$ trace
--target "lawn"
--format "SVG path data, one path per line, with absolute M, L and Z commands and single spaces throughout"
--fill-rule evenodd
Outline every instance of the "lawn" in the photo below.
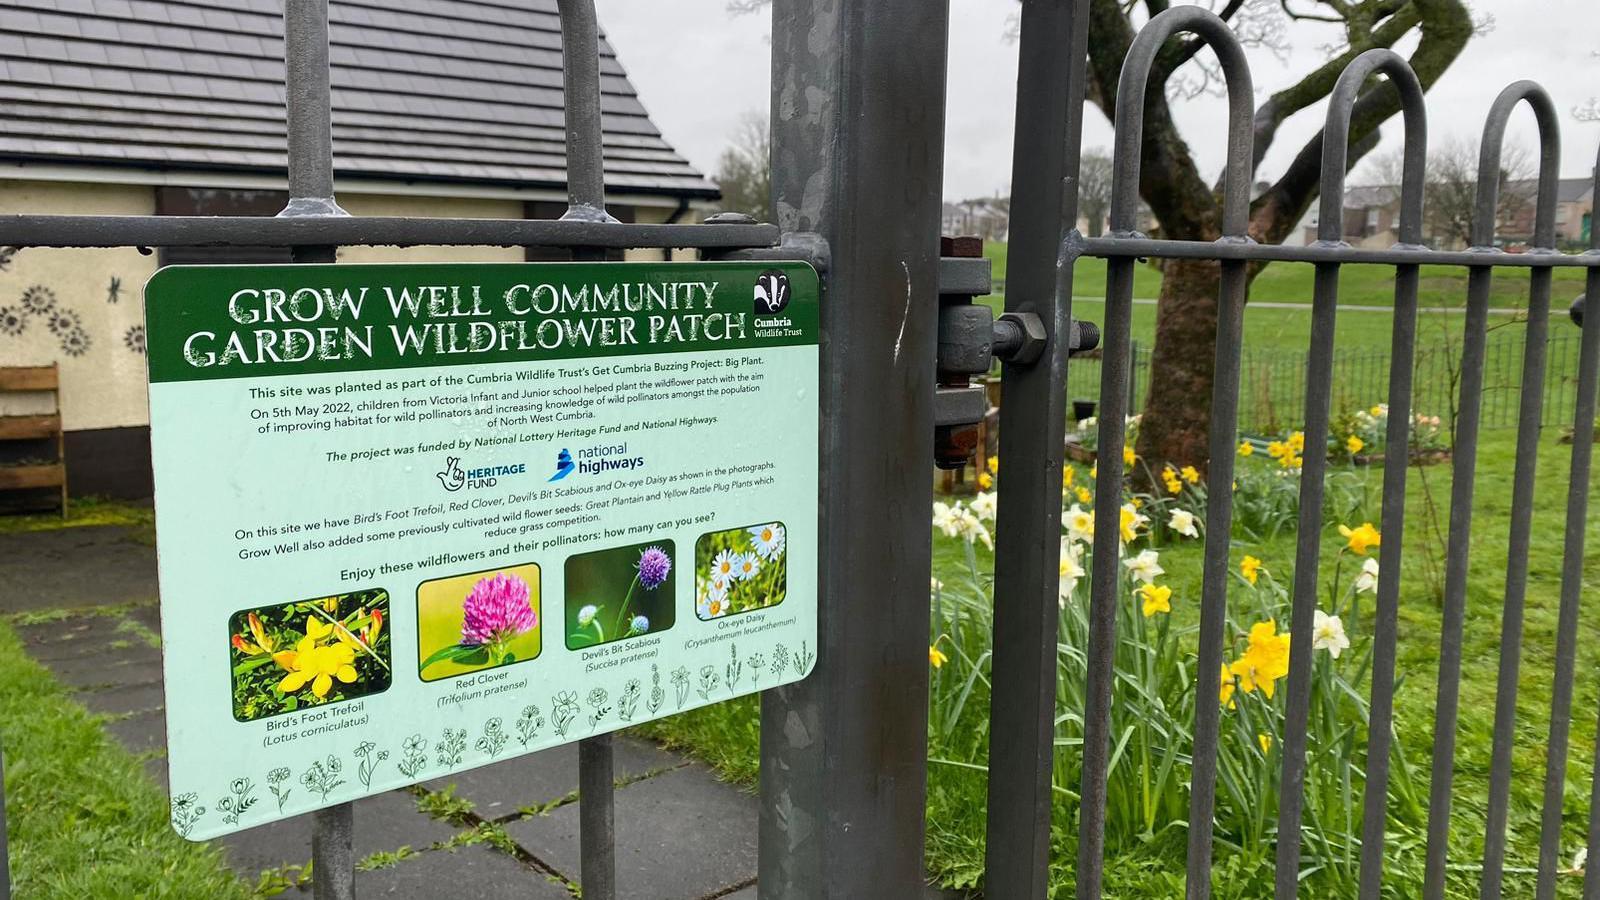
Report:
M 1482 846 L 1504 590 L 1515 435 L 1509 428 L 1484 431 L 1477 470 L 1453 810 L 1450 897 L 1476 896 Z M 1532 896 L 1554 654 L 1566 482 L 1571 446 L 1560 442 L 1561 428 L 1550 426 L 1542 434 L 1519 693 L 1505 896 Z M 1449 513 L 1450 465 L 1410 469 L 1397 673 L 1396 719 L 1400 754 L 1416 780 L 1413 793 L 1425 799 L 1433 733 L 1444 531 Z M 930 768 L 927 861 L 931 874 L 948 883 L 971 883 L 982 871 L 985 794 L 984 773 L 937 763 Z M 1600 621 L 1591 615 L 1580 625 L 1578 677 L 1564 809 L 1563 858 L 1569 860 L 1584 835 L 1600 688 Z M 752 784 L 757 772 L 757 706 L 748 701 L 708 708 L 650 726 L 652 733 L 698 751 L 732 779 Z M 1171 835 L 1109 848 L 1107 898 L 1153 900 L 1181 893 L 1182 837 Z M 1309 310 L 1247 309 L 1246 351 L 1303 349 L 1309 333 Z M 1199 544 L 1163 548 L 1162 562 L 1175 589 L 1174 624 L 1193 625 L 1197 612 L 1175 598 L 1197 598 L 1200 573 Z M 1339 348 L 1387 347 L 1392 318 L 1388 313 L 1361 312 L 1340 316 Z M 1063 800 L 1055 815 L 1053 894 L 1070 897 L 1074 838 L 1070 807 Z M 1219 844 L 1216 875 L 1218 897 L 1252 897 L 1235 886 L 1261 876 L 1260 863 Z M 1235 537 L 1234 559 L 1248 552 L 1263 559 L 1281 583 L 1292 578 L 1293 534 L 1262 542 Z M 962 543 L 934 532 L 935 575 L 943 580 L 966 579 L 967 562 Z M 1414 828 L 1399 830 L 1389 844 L 1397 872 L 1416 873 L 1423 850 Z M 1426 313 L 1419 333 L 1424 347 L 1459 339 L 1460 316 Z M 1153 337 L 1154 307 L 1134 307 L 1134 339 L 1147 342 Z M 1600 572 L 1600 543 L 1591 532 L 1585 556 L 1587 581 Z M 1382 469 L 1372 468 L 1364 476 L 1372 491 L 1365 517 L 1378 522 L 1377 488 Z M 1285 272 L 1262 285 L 1282 285 L 1285 292 L 1310 288 L 1294 272 Z M 1384 285 L 1352 266 L 1351 281 L 1370 279 L 1365 295 L 1377 305 Z M 1347 624 L 1353 640 L 1370 632 L 1370 608 Z M 1075 312 L 1082 318 L 1097 319 L 1104 305 L 1079 298 Z M 1558 896 L 1577 897 L 1580 877 L 1562 876 Z M 1444 293 L 1457 288 L 1452 273 L 1428 273 Z M 1340 540 L 1329 528 L 1326 573 Z M 993 558 L 979 547 L 978 562 L 986 577 Z M 1521 340 L 1521 324 L 1503 327 L 1508 340 Z M 1577 332 L 1564 322 L 1553 323 L 1552 333 Z M 1514 289 L 1496 299 L 1515 304 Z M 1390 882 L 1398 897 L 1411 890 Z M 1563 280 L 1558 293 L 1573 289 Z
M 13 888 L 17 897 L 43 898 L 243 898 L 250 895 L 224 863 L 217 849 L 181 840 L 168 825 L 169 808 L 165 794 L 146 777 L 141 763 L 103 733 L 102 720 L 71 700 L 46 669 L 29 658 L 11 627 L 0 621 L 0 731 L 6 754 L 4 786 Z

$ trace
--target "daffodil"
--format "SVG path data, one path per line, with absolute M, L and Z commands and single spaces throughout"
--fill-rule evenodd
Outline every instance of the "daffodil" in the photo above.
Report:
M 1237 679 L 1231 671 L 1228 665 L 1224 663 L 1220 668 L 1219 702 L 1231 709 L 1235 707 L 1234 695 L 1237 685 Z
M 1199 536 L 1196 517 L 1190 511 L 1179 508 L 1175 508 L 1171 511 L 1167 525 L 1174 532 L 1186 537 L 1195 538 Z
M 977 484 L 980 489 L 985 491 L 989 490 L 993 487 L 994 481 L 993 477 L 988 472 L 983 472 L 978 475 Z
M 1092 493 L 1086 486 L 1078 486 L 1075 490 L 1075 495 L 1080 503 L 1087 504 L 1092 502 Z
M 1272 737 L 1264 733 L 1258 733 L 1257 740 L 1263 754 L 1264 755 L 1270 752 L 1273 742 Z
M 1128 569 L 1130 577 L 1149 585 L 1158 577 L 1166 571 L 1159 564 L 1157 551 L 1150 549 L 1145 549 L 1135 556 L 1122 561 L 1123 566 Z
M 997 495 L 992 492 L 981 492 L 976 495 L 971 504 L 971 509 L 981 521 L 994 521 L 997 516 Z
M 1230 667 L 1231 671 L 1239 680 L 1239 688 L 1247 694 L 1259 688 L 1269 700 L 1274 696 L 1276 681 L 1287 676 L 1290 647 L 1290 635 L 1277 633 L 1275 620 L 1269 619 L 1252 626 L 1248 636 L 1248 646 L 1243 655 Z
M 1136 464 L 1138 458 L 1137 455 L 1131 447 L 1124 446 L 1123 451 L 1123 459 L 1125 468 L 1130 468 Z
M 1328 614 L 1319 609 L 1315 611 L 1313 630 L 1313 649 L 1325 650 L 1336 660 L 1342 652 L 1351 645 L 1343 627 L 1341 617 Z
M 1076 476 L 1076 470 L 1074 466 L 1069 463 L 1063 466 L 1063 487 L 1070 487 L 1074 485 Z
M 1169 465 L 1162 470 L 1161 475 L 1164 485 L 1169 493 L 1173 495 L 1177 495 L 1181 493 L 1183 488 L 1183 484 L 1178 475 L 1176 470 Z
M 1061 542 L 1061 549 L 1059 565 L 1058 596 L 1058 605 L 1063 609 L 1075 590 L 1078 582 L 1086 573 L 1081 564 L 1082 547 L 1071 539 L 1063 538 Z
M 1148 522 L 1148 518 L 1138 513 L 1136 508 L 1131 505 L 1125 505 L 1120 508 L 1119 527 L 1119 534 L 1123 543 L 1129 543 L 1136 539 L 1140 528 Z
M 1339 533 L 1348 540 L 1347 546 L 1349 550 L 1359 555 L 1365 556 L 1370 548 L 1381 546 L 1381 534 L 1369 521 L 1353 529 L 1344 525 L 1339 525 Z
M 992 456 L 987 458 L 986 465 L 987 470 L 990 475 L 997 475 L 998 473 L 999 463 L 998 456 Z
M 1094 519 L 1092 511 L 1084 509 L 1078 504 L 1073 504 L 1068 510 L 1066 516 L 1066 522 L 1069 538 L 1074 541 L 1081 541 L 1085 543 L 1091 543 L 1093 539 L 1094 525 Z
M 1253 455 L 1255 449 L 1253 444 L 1248 441 L 1244 441 L 1240 443 L 1237 453 L 1241 457 L 1249 457 Z
M 1264 568 L 1262 560 L 1247 554 L 1241 561 L 1240 566 L 1241 575 L 1252 585 L 1256 585 L 1260 573 Z
M 1352 455 L 1359 453 L 1365 446 L 1365 442 L 1357 435 L 1351 434 L 1346 439 L 1345 444 L 1347 451 Z
M 1367 557 L 1363 562 L 1361 571 L 1357 576 L 1354 583 L 1354 589 L 1358 592 L 1376 593 L 1378 583 L 1379 567 L 1378 560 L 1372 557 Z
M 1200 474 L 1194 466 L 1186 465 L 1180 470 L 1180 474 L 1184 481 L 1192 485 L 1200 483 L 1201 478 Z
M 1170 587 L 1148 583 L 1141 586 L 1137 592 L 1142 600 L 1142 610 L 1144 618 L 1151 618 L 1156 612 L 1171 613 L 1170 599 L 1173 591 Z
M 945 653 L 938 649 L 937 644 L 929 645 L 928 652 L 929 663 L 932 668 L 937 669 L 941 668 L 948 661 L 948 657 Z

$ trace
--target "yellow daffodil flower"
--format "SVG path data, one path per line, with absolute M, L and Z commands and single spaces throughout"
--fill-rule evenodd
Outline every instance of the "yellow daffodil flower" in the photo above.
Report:
M 1074 466 L 1070 464 L 1065 464 L 1063 470 L 1063 487 L 1070 487 L 1075 483 L 1076 471 Z
M 948 660 L 947 655 L 937 648 L 937 645 L 930 645 L 928 653 L 930 666 L 936 669 L 941 668 Z
M 987 459 L 986 466 L 988 472 L 992 475 L 997 475 L 999 466 L 998 456 L 992 456 Z
M 979 488 L 986 491 L 992 489 L 994 481 L 992 476 L 986 472 L 978 474 L 977 483 Z
M 1192 485 L 1200 483 L 1201 478 L 1200 474 L 1194 466 L 1186 465 L 1181 469 L 1180 474 L 1184 481 Z
M 1139 514 L 1133 505 L 1123 505 L 1120 510 L 1119 531 L 1123 543 L 1129 543 L 1136 539 L 1139 528 L 1148 520 L 1144 516 Z
M 1083 486 L 1079 486 L 1075 489 L 1076 496 L 1080 503 L 1087 504 L 1092 501 L 1092 494 L 1088 488 Z
M 1268 699 L 1272 699 L 1275 692 L 1275 682 L 1288 674 L 1290 635 L 1277 633 L 1275 620 L 1269 619 L 1252 626 L 1246 651 L 1229 669 L 1239 680 L 1239 688 L 1248 694 L 1259 688 Z
M 1347 451 L 1353 455 L 1360 452 L 1365 446 L 1365 442 L 1359 437 L 1352 434 L 1347 437 L 1345 444 Z
M 1142 610 L 1145 618 L 1151 618 L 1156 612 L 1167 613 L 1171 612 L 1170 598 L 1173 590 L 1167 586 L 1159 586 L 1152 583 L 1148 583 L 1141 586 L 1137 592 L 1142 598 Z
M 1262 560 L 1251 555 L 1247 555 L 1241 560 L 1240 569 L 1242 575 L 1250 584 L 1255 585 L 1259 579 L 1259 574 L 1264 568 Z
M 1381 534 L 1369 521 L 1353 529 L 1343 525 L 1339 526 L 1340 534 L 1348 540 L 1347 546 L 1349 550 L 1364 557 L 1370 548 L 1381 546 Z
M 1237 680 L 1230 670 L 1227 664 L 1222 664 L 1220 673 L 1219 702 L 1231 709 L 1236 707 L 1234 696 L 1237 684 Z
M 1253 455 L 1254 451 L 1254 445 L 1248 441 L 1244 441 L 1239 445 L 1238 452 L 1239 457 L 1249 457 Z
M 1135 465 L 1138 457 L 1132 448 L 1125 446 L 1123 452 L 1123 459 L 1125 467 L 1130 468 Z
M 1270 735 L 1263 733 L 1258 733 L 1257 739 L 1263 755 L 1267 754 L 1273 745 L 1273 741 Z

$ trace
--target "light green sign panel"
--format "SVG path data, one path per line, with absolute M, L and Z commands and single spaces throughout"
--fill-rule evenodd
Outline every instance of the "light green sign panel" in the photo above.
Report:
M 818 284 L 810 267 L 791 263 L 513 264 L 171 267 L 158 272 L 145 289 L 173 827 L 186 838 L 204 839 L 802 679 L 815 662 L 818 462 Z

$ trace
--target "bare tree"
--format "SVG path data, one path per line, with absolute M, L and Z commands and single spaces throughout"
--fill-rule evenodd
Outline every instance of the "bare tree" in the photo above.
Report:
M 1079 212 L 1087 221 L 1088 235 L 1095 238 L 1101 235 L 1110 205 L 1113 177 L 1113 163 L 1109 154 L 1102 148 L 1096 148 L 1085 153 L 1081 159 L 1079 175 Z
M 715 180 L 722 193 L 721 206 L 722 211 L 745 213 L 761 221 L 772 221 L 771 206 L 770 132 L 767 116 L 750 111 L 742 117 L 740 125 L 720 158 Z
M 1430 150 L 1425 171 L 1424 198 L 1425 233 L 1432 240 L 1445 246 L 1464 247 L 1472 244 L 1472 226 L 1475 215 L 1479 150 L 1477 139 L 1457 136 L 1447 139 Z M 1535 196 L 1536 159 L 1526 146 L 1507 143 L 1502 152 L 1496 225 L 1503 229 L 1514 222 L 1533 204 Z M 1366 180 L 1373 186 L 1391 189 L 1391 203 L 1399 200 L 1403 154 L 1397 149 L 1371 159 L 1365 170 Z

